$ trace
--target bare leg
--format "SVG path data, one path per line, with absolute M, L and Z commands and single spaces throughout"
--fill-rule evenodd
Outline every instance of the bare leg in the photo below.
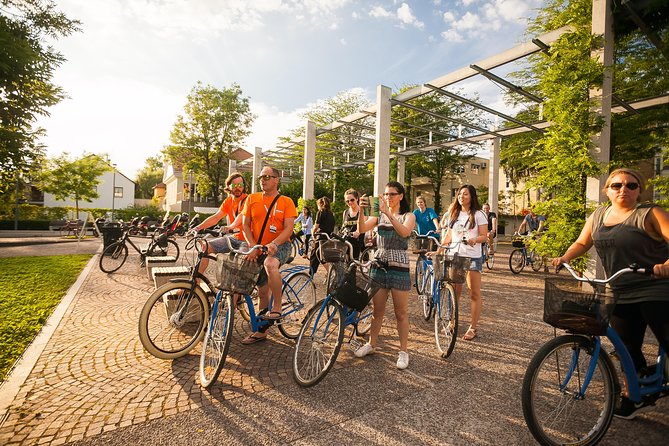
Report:
M 481 296 L 481 273 L 477 271 L 469 271 L 467 277 L 467 282 L 472 303 L 471 304 L 471 316 L 472 318 L 471 327 L 476 329 L 482 310 L 483 304 Z
M 397 328 L 400 341 L 400 351 L 407 352 L 409 327 L 408 308 L 409 291 L 401 291 L 393 289 L 392 291 L 394 310 L 397 322 Z
M 385 308 L 389 290 L 387 289 L 380 289 L 373 297 L 373 313 L 370 334 L 370 340 L 369 342 L 372 347 L 376 347 L 378 339 L 378 336 L 381 330 L 385 312 Z
M 273 298 L 272 312 L 281 313 L 282 303 L 282 285 L 281 276 L 279 271 L 280 263 L 276 257 L 269 256 L 265 259 L 264 264 L 268 277 L 268 282 Z

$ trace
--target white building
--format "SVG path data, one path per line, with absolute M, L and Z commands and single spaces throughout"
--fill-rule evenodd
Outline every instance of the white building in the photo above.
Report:
M 104 172 L 100 177 L 100 181 L 97 186 L 97 190 L 99 197 L 91 202 L 83 201 L 79 202 L 79 209 L 98 208 L 123 209 L 135 204 L 135 182 L 131 180 L 117 170 Z M 49 207 L 74 207 L 75 203 L 73 199 L 61 200 L 56 200 L 52 194 L 44 192 L 44 206 Z

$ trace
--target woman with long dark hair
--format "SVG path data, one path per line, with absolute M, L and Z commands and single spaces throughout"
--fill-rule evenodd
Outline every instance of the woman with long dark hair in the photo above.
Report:
M 365 220 L 362 212 L 358 212 L 358 231 L 365 232 L 378 228 L 376 257 L 385 263 L 385 269 L 371 268 L 370 277 L 380 288 L 373 298 L 374 307 L 369 341 L 355 352 L 355 356 L 362 357 L 373 353 L 376 347 L 384 316 L 387 298 L 392 294 L 400 345 L 397 366 L 398 370 L 408 368 L 409 358 L 407 351 L 409 327 L 408 310 L 408 302 L 411 285 L 408 252 L 408 239 L 415 226 L 415 217 L 405 196 L 405 189 L 399 182 L 391 181 L 385 187 L 383 197 L 379 197 L 379 217 L 371 216 Z M 369 206 L 369 198 L 363 194 L 360 201 L 362 207 Z
M 442 240 L 441 245 L 450 244 L 450 253 L 457 252 L 460 256 L 471 257 L 471 261 L 466 280 L 471 300 L 471 324 L 463 337 L 464 340 L 473 340 L 477 335 L 478 323 L 483 305 L 481 294 L 482 253 L 482 243 L 487 240 L 487 218 L 483 212 L 477 196 L 476 188 L 471 185 L 464 185 L 459 188 L 456 198 L 449 208 L 448 213 L 448 229 Z M 456 297 L 458 301 L 462 291 L 463 284 L 455 284 Z M 437 252 L 444 251 L 440 248 Z
M 320 240 L 319 234 L 325 234 L 332 235 L 335 228 L 335 218 L 330 207 L 330 200 L 326 197 L 322 197 L 317 200 L 318 213 L 317 211 L 315 223 L 312 229 L 314 240 Z M 319 254 L 319 250 L 316 246 L 312 252 L 310 261 L 311 273 L 315 274 L 322 260 Z
M 359 205 L 359 194 L 357 190 L 350 188 L 344 194 L 344 198 L 347 205 L 347 209 L 343 211 L 342 220 L 342 227 L 341 234 L 350 242 L 353 247 L 353 256 L 355 259 L 359 259 L 360 253 L 364 249 L 365 237 L 365 233 L 359 231 L 357 226 L 358 222 L 358 214 L 362 211 Z

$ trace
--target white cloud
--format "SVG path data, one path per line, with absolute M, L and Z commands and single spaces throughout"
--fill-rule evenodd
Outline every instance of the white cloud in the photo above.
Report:
M 441 33 L 446 41 L 463 41 L 467 39 L 480 39 L 489 35 L 493 32 L 498 32 L 509 26 L 513 26 L 523 23 L 533 10 L 542 4 L 541 0 L 490 0 L 477 6 L 477 0 L 461 0 L 464 11 L 447 11 L 443 13 L 443 19 L 448 28 Z
M 375 6 L 370 10 L 369 15 L 375 18 L 390 18 L 394 16 L 392 12 L 385 10 L 382 6 L 376 5 L 378 6 Z
M 414 16 L 412 11 L 410 7 L 407 3 L 403 3 L 397 11 L 397 15 L 401 22 L 408 25 L 412 25 L 420 29 L 424 29 L 424 23 L 420 21 Z
M 395 19 L 399 21 L 401 26 L 408 25 L 415 26 L 416 28 L 423 29 L 425 25 L 424 23 L 416 18 L 413 13 L 410 6 L 406 3 L 402 3 L 395 13 L 386 9 L 382 6 L 378 5 L 374 6 L 369 12 L 369 15 L 374 18 L 389 19 Z
M 340 41 L 339 41 L 342 46 L 348 45 L 347 44 L 347 42 L 345 38 L 341 38 Z
M 303 108 L 287 112 L 280 111 L 277 107 L 260 102 L 251 102 L 250 105 L 251 110 L 257 117 L 252 127 L 252 134 L 247 138 L 245 146 L 247 149 L 255 147 L 260 147 L 264 150 L 271 149 L 275 147 L 280 137 L 287 136 L 291 130 L 305 124 L 300 120 L 299 115 L 304 112 Z

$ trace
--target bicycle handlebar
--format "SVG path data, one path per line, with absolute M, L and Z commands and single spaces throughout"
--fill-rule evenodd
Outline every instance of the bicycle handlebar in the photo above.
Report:
M 326 233 L 317 233 L 316 237 L 320 236 L 328 240 L 332 240 L 332 239 L 340 241 L 346 244 L 348 249 L 349 254 L 349 258 L 351 259 L 353 263 L 360 267 L 365 268 L 370 267 L 374 263 L 375 259 L 372 259 L 367 262 L 362 262 L 353 258 L 353 247 L 351 243 L 342 236 L 335 234 L 330 235 Z
M 622 275 L 630 273 L 634 273 L 650 275 L 652 274 L 652 268 L 644 268 L 640 267 L 636 264 L 632 264 L 628 267 L 620 270 L 613 274 L 609 277 L 605 279 L 596 279 L 578 276 L 578 275 L 568 263 L 564 262 L 558 268 L 558 272 L 561 268 L 565 268 L 577 281 L 584 282 L 599 284 L 608 284 Z

